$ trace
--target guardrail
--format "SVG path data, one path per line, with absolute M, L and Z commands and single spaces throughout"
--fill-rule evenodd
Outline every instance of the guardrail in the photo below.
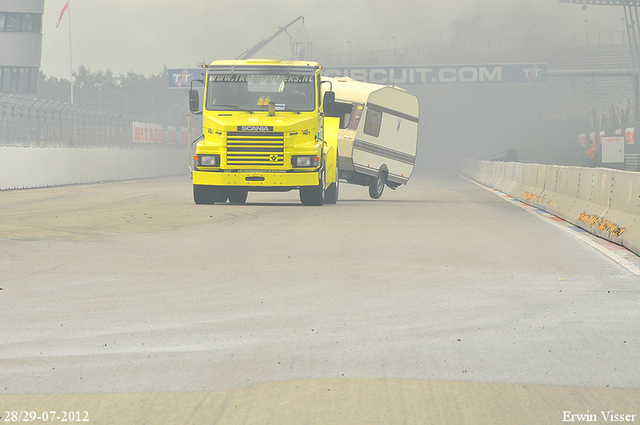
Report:
M 640 173 L 602 168 L 590 168 L 503 162 L 494 162 L 474 160 L 464 160 L 461 164 L 461 171 L 474 180 L 484 185 L 503 192 L 523 202 L 555 215 L 593 234 L 623 246 L 640 256 Z

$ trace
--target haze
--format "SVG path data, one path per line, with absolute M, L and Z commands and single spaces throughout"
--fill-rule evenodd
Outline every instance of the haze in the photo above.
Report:
M 353 52 L 441 43 L 441 30 L 443 41 L 514 37 L 535 34 L 554 34 L 582 32 L 623 31 L 622 8 L 589 6 L 585 11 L 578 5 L 560 3 L 556 0 L 473 0 L 407 1 L 397 2 L 373 0 L 348 2 L 331 0 L 321 2 L 297 0 L 265 1 L 235 0 L 192 0 L 185 2 L 159 0 L 71 0 L 71 20 L 74 71 L 82 64 L 92 70 L 111 70 L 116 73 L 134 72 L 149 75 L 159 72 L 165 65 L 170 68 L 190 67 L 216 59 L 234 58 L 300 15 L 305 17 L 304 27 L 298 24 L 289 28 L 289 34 L 296 39 L 313 42 L 313 56 L 349 52 L 349 40 Z M 67 14 L 59 27 L 55 28 L 60 12 L 66 0 L 46 0 L 43 27 L 42 71 L 48 76 L 69 78 L 69 27 Z M 256 57 L 290 58 L 288 37 L 283 33 Z

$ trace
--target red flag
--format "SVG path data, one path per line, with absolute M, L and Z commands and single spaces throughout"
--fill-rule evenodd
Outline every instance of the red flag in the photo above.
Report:
M 62 10 L 60 14 L 59 19 L 57 23 L 56 28 L 58 27 L 61 21 L 66 10 L 68 9 L 69 5 L 69 1 L 67 1 Z

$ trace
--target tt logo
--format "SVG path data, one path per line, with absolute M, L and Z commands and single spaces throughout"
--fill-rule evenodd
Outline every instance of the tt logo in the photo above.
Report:
M 533 68 L 525 69 L 523 69 L 523 72 L 527 81 L 530 82 L 533 80 L 539 80 L 543 71 L 543 70 L 538 67 L 538 65 L 534 65 Z
M 186 70 L 185 69 L 182 73 L 176 74 L 172 74 L 172 76 L 175 82 L 178 87 L 182 87 L 184 85 L 188 85 L 191 81 L 193 76 Z
M 278 156 L 274 154 L 270 156 L 270 161 L 272 162 L 276 162 L 278 160 Z

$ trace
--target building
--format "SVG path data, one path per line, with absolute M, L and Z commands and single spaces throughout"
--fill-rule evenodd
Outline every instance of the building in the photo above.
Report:
M 44 7 L 44 0 L 0 0 L 0 92 L 18 94 L 32 94 L 36 93 L 39 70 L 41 62 L 42 42 L 42 26 Z

